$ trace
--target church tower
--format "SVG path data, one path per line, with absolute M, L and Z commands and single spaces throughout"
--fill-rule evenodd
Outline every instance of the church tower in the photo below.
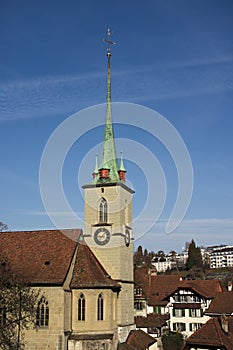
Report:
M 134 329 L 134 307 L 133 302 L 134 298 L 133 269 L 133 248 L 132 225 L 132 196 L 134 192 L 126 183 L 126 171 L 123 162 L 122 153 L 119 164 L 116 156 L 116 152 L 112 120 L 111 89 L 110 61 L 111 57 L 110 45 L 114 44 L 110 39 L 110 31 L 108 28 L 108 38 L 104 41 L 108 44 L 107 53 L 107 92 L 106 117 L 102 155 L 101 161 L 99 167 L 97 157 L 92 182 L 83 186 L 84 192 L 84 222 L 85 220 L 84 234 L 85 240 L 112 279 L 116 280 L 121 286 L 121 290 L 118 297 L 116 306 L 118 331 L 119 341 L 125 341 L 130 330 Z

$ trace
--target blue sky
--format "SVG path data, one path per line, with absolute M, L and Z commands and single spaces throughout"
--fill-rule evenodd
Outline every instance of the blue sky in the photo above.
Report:
M 151 151 L 159 160 L 167 181 L 167 196 L 165 206 L 158 221 L 147 234 L 136 240 L 136 245 L 140 244 L 154 251 L 175 249 L 180 251 L 186 242 L 194 238 L 198 245 L 233 244 L 233 192 L 232 180 L 233 164 L 232 160 L 233 140 L 232 136 L 233 122 L 232 116 L 233 104 L 233 45 L 232 41 L 233 23 L 233 1 L 195 0 L 114 1 L 36 1 L 23 0 L 19 2 L 0 2 L 0 43 L 1 47 L 0 66 L 0 121 L 1 135 L 0 142 L 1 156 L 0 179 L 0 221 L 5 221 L 11 230 L 40 229 L 54 227 L 44 209 L 39 190 L 39 168 L 43 150 L 52 132 L 71 115 L 85 108 L 105 102 L 106 92 L 106 48 L 102 40 L 109 25 L 113 31 L 112 39 L 118 43 L 112 48 L 112 101 L 139 104 L 152 109 L 164 116 L 176 129 L 184 140 L 191 157 L 194 173 L 194 189 L 190 206 L 181 225 L 170 235 L 164 234 L 164 225 L 169 217 L 175 202 L 177 190 L 177 173 L 169 154 L 159 141 L 132 127 L 115 126 L 115 133 L 118 138 L 127 138 L 137 141 Z M 77 181 L 77 172 L 85 154 L 93 147 L 102 141 L 103 127 L 97 127 L 74 144 L 67 156 L 63 171 L 64 189 L 66 197 L 73 209 L 82 215 L 83 201 Z M 128 178 L 136 192 L 134 200 L 134 216 L 139 215 L 146 199 L 147 175 L 128 159 L 126 163 Z M 135 228 L 135 232 L 143 232 L 144 223 L 152 221 L 153 212 L 147 212 Z M 91 180 L 91 165 L 86 167 L 86 181 Z M 78 127 L 86 123 L 81 114 Z M 123 152 L 127 159 L 127 149 Z M 67 221 L 67 226 L 73 225 Z

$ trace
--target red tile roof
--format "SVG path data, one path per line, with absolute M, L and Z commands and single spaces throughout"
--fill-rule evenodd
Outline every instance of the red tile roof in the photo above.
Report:
M 177 287 L 180 281 L 181 275 L 154 275 L 148 268 L 142 267 L 144 268 L 135 268 L 134 273 L 135 283 L 139 286 L 141 286 L 143 290 L 143 294 L 148 300 L 148 304 L 155 306 L 162 305 L 166 305 L 168 301 L 164 301 L 164 299 L 167 295 Z
M 167 305 L 168 299 L 173 294 L 180 289 L 190 289 L 199 295 L 207 299 L 212 299 L 218 292 L 222 292 L 223 290 L 221 283 L 217 280 L 182 280 L 180 275 L 157 275 L 151 274 L 148 268 L 142 267 L 144 268 L 135 268 L 134 274 L 135 276 L 135 281 L 137 285 L 142 287 L 143 292 L 143 296 L 147 298 L 149 305 L 156 306 L 163 306 Z
M 167 320 L 169 320 L 169 316 L 168 314 L 162 315 L 154 314 L 150 314 L 146 317 L 142 317 L 142 316 L 135 317 L 135 321 L 137 329 L 138 328 L 147 328 L 152 327 L 161 328 L 161 327 L 166 325 L 167 324 Z
M 152 276 L 151 281 L 151 285 L 149 299 L 149 305 L 158 306 L 162 306 L 167 304 L 167 302 L 165 299 L 178 285 L 180 282 L 181 276 L 179 275 L 158 275 L 156 276 Z
M 176 292 L 181 289 L 190 289 L 199 295 L 205 298 L 206 299 L 211 299 L 215 297 L 215 296 L 218 292 L 222 292 L 223 290 L 221 283 L 219 280 L 184 280 L 179 282 L 178 286 L 166 297 L 168 297 L 172 295 Z
M 89 247 L 83 241 L 78 247 L 74 268 L 70 286 L 72 289 L 85 288 L 107 288 L 120 289 L 120 285 L 111 278 L 95 256 Z
M 17 276 L 22 277 L 29 283 L 33 285 L 48 284 L 62 285 L 68 271 L 82 231 L 78 229 L 76 230 L 62 230 L 64 231 L 55 230 L 28 231 L 8 232 L 0 232 L 0 254 L 7 262 L 7 264 L 12 272 Z M 63 231 L 66 235 L 62 233 Z
M 220 347 L 229 350 L 233 350 L 233 319 L 231 316 L 228 319 L 229 330 L 227 334 L 222 328 L 220 319 L 213 317 L 199 329 L 189 337 L 187 338 L 186 343 L 185 349 L 190 349 L 194 345 L 209 347 Z
M 223 291 L 225 292 L 218 293 L 216 294 L 209 307 L 205 312 L 206 314 L 217 315 L 225 314 L 229 315 L 233 314 L 233 291 Z
M 141 330 L 134 330 L 130 332 L 128 337 L 125 343 L 122 343 L 118 345 L 118 350 L 133 350 L 131 349 L 138 350 L 145 350 L 149 348 L 149 346 L 150 346 L 156 342 L 156 340 L 148 334 Z

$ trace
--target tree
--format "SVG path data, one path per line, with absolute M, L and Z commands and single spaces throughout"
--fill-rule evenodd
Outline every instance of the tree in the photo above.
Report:
M 166 350 L 180 350 L 182 349 L 184 344 L 184 340 L 182 334 L 178 333 L 171 332 L 166 335 L 163 335 L 162 337 L 162 341 L 163 349 Z
M 36 319 L 36 315 L 37 301 L 39 296 L 39 292 L 37 292 L 30 287 L 23 281 L 13 275 L 7 266 L 6 259 L 0 258 L 0 350 L 22 350 L 24 347 L 24 342 L 23 338 L 24 334 L 24 330 L 28 328 L 30 324 L 34 323 Z
M 8 227 L 5 223 L 0 221 L 0 232 L 7 231 L 8 231 Z
M 143 251 L 142 246 L 138 246 L 138 248 L 136 252 L 134 254 L 134 263 L 135 267 L 139 267 L 143 266 L 145 267 L 149 267 L 149 268 L 153 266 L 152 263 L 153 260 L 155 256 L 155 254 L 152 250 L 152 252 L 148 252 L 147 248 L 146 250 L 145 248 L 143 253 Z
M 189 245 L 188 254 L 187 266 L 186 264 L 188 270 L 189 270 L 195 266 L 196 267 L 201 268 L 203 267 L 203 263 L 202 258 L 201 251 L 199 247 L 196 247 L 196 245 L 193 239 Z
M 165 257 L 165 254 L 163 250 L 159 250 L 156 254 L 158 257 L 163 258 Z
M 171 256 L 171 260 L 175 262 L 176 261 L 177 253 L 176 251 L 172 250 L 169 252 L 169 256 Z
M 142 246 L 139 245 L 137 250 L 134 255 L 134 263 L 136 267 L 139 267 L 143 265 L 143 253 Z

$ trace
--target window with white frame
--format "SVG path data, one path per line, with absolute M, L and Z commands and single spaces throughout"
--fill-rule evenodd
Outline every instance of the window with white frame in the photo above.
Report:
M 198 329 L 202 327 L 202 324 L 200 323 L 190 323 L 189 326 L 189 330 L 193 332 L 197 331 Z
M 176 317 L 184 317 L 185 315 L 185 309 L 173 309 L 173 316 Z
M 186 330 L 186 324 L 184 323 L 180 323 L 181 322 L 177 323 L 173 323 L 173 331 L 181 332 Z
M 192 317 L 202 317 L 203 315 L 203 310 L 201 309 L 190 309 L 189 312 L 189 316 Z
M 139 311 L 144 309 L 144 303 L 140 301 L 136 301 L 134 304 L 134 308 Z

